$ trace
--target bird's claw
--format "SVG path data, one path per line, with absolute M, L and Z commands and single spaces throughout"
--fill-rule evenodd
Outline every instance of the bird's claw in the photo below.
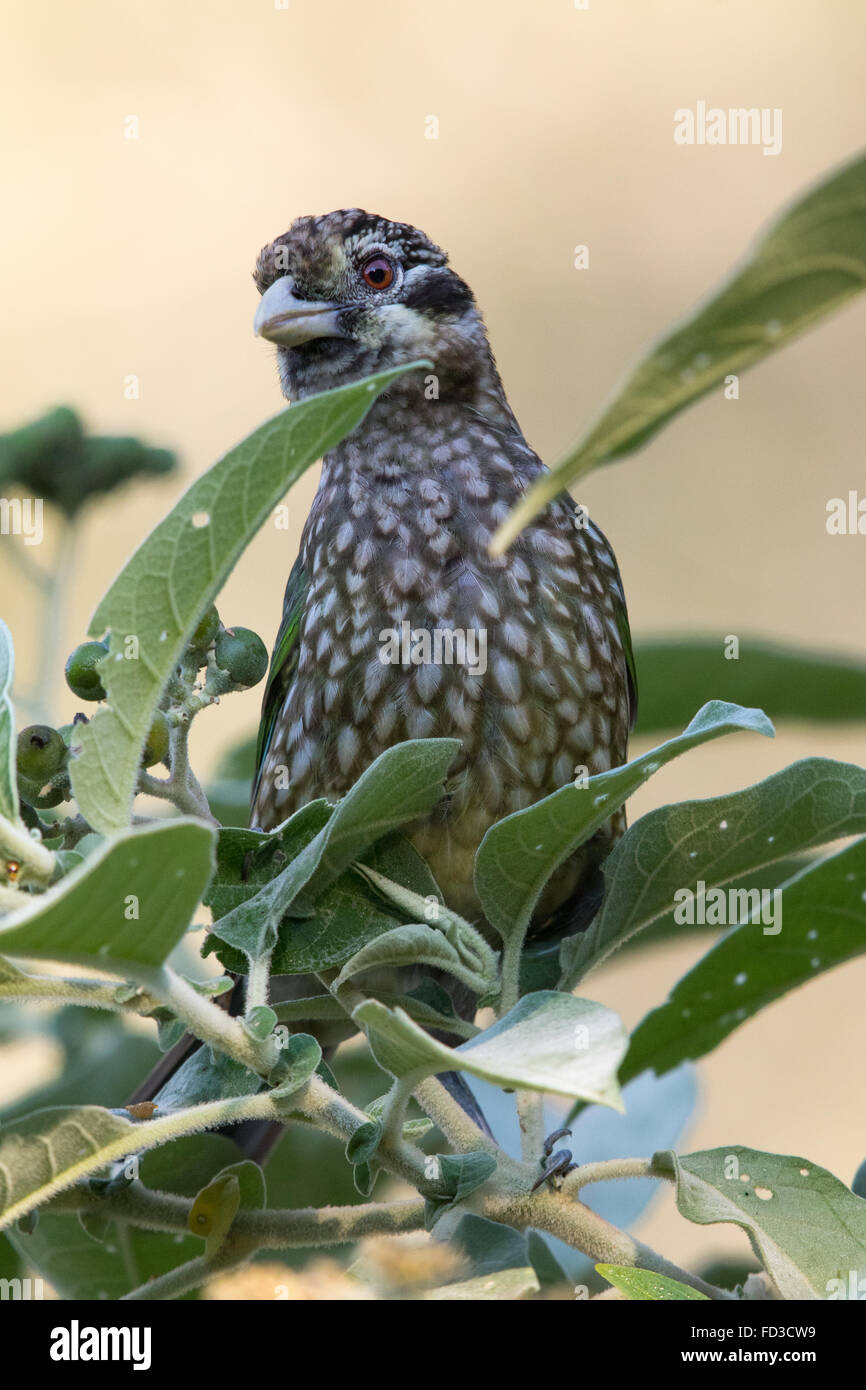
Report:
M 572 1152 L 568 1148 L 553 1152 L 554 1146 L 560 1139 L 571 1135 L 572 1131 L 568 1128 L 560 1128 L 548 1135 L 543 1144 L 542 1172 L 530 1190 L 535 1191 L 548 1181 L 556 1187 L 562 1178 L 578 1165 L 574 1164 Z
M 551 1182 L 554 1186 L 558 1186 L 559 1181 L 569 1172 L 577 1166 L 573 1161 L 573 1156 L 570 1150 L 564 1149 L 551 1154 L 548 1159 L 541 1174 L 530 1190 L 534 1192 L 546 1182 Z
M 556 1130 L 547 1136 L 543 1143 L 543 1152 L 545 1157 L 549 1158 L 553 1152 L 554 1146 L 559 1140 L 572 1134 L 572 1129 L 563 1127 Z

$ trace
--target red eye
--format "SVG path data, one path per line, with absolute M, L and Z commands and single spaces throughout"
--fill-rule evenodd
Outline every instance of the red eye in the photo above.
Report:
M 390 286 L 394 278 L 394 271 L 391 263 L 384 255 L 376 255 L 363 264 L 361 271 L 361 275 L 366 284 L 377 290 L 384 290 Z

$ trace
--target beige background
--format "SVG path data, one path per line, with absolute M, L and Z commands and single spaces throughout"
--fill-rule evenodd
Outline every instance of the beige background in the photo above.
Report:
M 269 0 L 150 0 L 143 5 L 43 3 L 5 5 L 1 84 L 4 195 L 0 429 L 11 428 L 61 400 L 77 406 L 97 432 L 137 433 L 181 452 L 184 484 L 281 405 L 271 350 L 251 337 L 257 250 L 299 214 L 357 205 L 418 224 L 449 250 L 483 307 L 511 400 L 530 440 L 549 462 L 583 428 L 644 345 L 715 285 L 779 206 L 863 145 L 866 30 L 859 0 L 592 0 L 586 12 L 566 0 L 439 0 L 435 3 Z M 739 402 L 713 397 L 676 422 L 640 455 L 594 475 L 580 493 L 617 547 L 636 635 L 688 630 L 767 636 L 862 653 L 865 537 L 827 537 L 825 502 L 865 483 L 862 346 L 866 304 L 857 304 L 743 379 Z M 803 1153 L 849 1180 L 866 1151 L 861 1099 L 866 961 L 817 981 L 742 1030 L 701 1067 L 705 1093 L 691 1146 L 737 1142 Z M 633 804 L 633 815 L 665 800 L 732 790 L 810 752 L 863 761 L 866 729 L 786 728 L 774 744 L 744 735 L 697 753 L 660 774 Z M 68 646 L 80 638 L 101 591 L 182 487 L 177 480 L 130 489 L 91 511 L 69 601 Z M 270 644 L 315 474 L 292 492 L 293 531 L 266 530 L 248 551 L 219 604 L 225 619 L 254 625 Z M 775 159 L 754 148 L 676 147 L 672 112 L 702 99 L 711 105 L 783 108 L 783 152 Z M 593 992 L 635 1022 L 696 952 L 686 941 L 593 979 Z M 194 747 L 199 769 L 256 720 L 260 695 L 235 696 L 198 722 Z M 2 603 L 25 675 L 35 656 L 32 602 L 8 562 L 0 544 Z M 646 1229 L 675 1258 L 743 1240 L 685 1226 L 666 1205 Z M 573 247 L 590 246 L 590 270 L 573 270 Z M 124 400 L 126 374 L 140 376 L 141 400 Z M 139 117 L 140 139 L 124 139 L 126 117 Z M 424 139 L 427 116 L 439 117 L 439 140 Z M 72 715 L 70 695 L 56 717 Z

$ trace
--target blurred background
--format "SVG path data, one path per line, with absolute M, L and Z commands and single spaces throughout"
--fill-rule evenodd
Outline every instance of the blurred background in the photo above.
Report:
M 645 345 L 713 289 L 782 206 L 865 144 L 866 32 L 858 0 L 701 0 L 502 0 L 459 3 L 197 0 L 136 6 L 93 0 L 84 8 L 46 0 L 38 7 L 4 4 L 1 96 L 4 187 L 0 431 L 11 430 L 62 401 L 75 407 L 96 434 L 135 435 L 178 452 L 182 470 L 163 480 L 134 484 L 88 509 L 67 598 L 64 651 L 82 639 L 96 603 L 125 559 L 191 480 L 282 405 L 272 349 L 252 337 L 255 254 L 298 215 L 355 205 L 419 225 L 446 249 L 480 302 L 512 404 L 532 445 L 550 463 L 589 422 Z M 592 475 L 577 493 L 617 549 L 636 639 L 681 632 L 717 636 L 756 636 L 862 657 L 865 537 L 827 535 L 826 502 L 865 485 L 862 369 L 866 303 L 855 304 L 741 379 L 738 401 L 715 394 L 678 419 L 641 453 Z M 866 1152 L 866 1127 L 854 1097 L 866 1040 L 866 959 L 791 995 L 742 1029 L 700 1066 L 701 1100 L 684 1148 L 736 1143 L 807 1156 L 849 1182 Z M 744 735 L 713 744 L 662 770 L 631 803 L 631 819 L 659 803 L 732 791 L 808 754 L 866 761 L 866 724 L 785 724 L 774 743 Z M 279 620 L 283 588 L 318 475 L 313 469 L 290 494 L 291 531 L 266 527 L 244 557 L 218 604 L 224 620 L 254 627 L 270 646 Z M 687 937 L 620 960 L 592 978 L 589 992 L 635 1023 L 707 945 Z M 674 110 L 706 105 L 782 108 L 783 150 L 774 158 L 757 147 L 675 145 Z M 666 1193 L 640 1233 L 679 1262 L 746 1247 L 734 1228 L 700 1229 L 681 1221 Z M 33 680 L 38 658 L 37 604 L 8 555 L 15 538 L 0 539 L 0 611 L 13 631 L 21 681 Z M 193 756 L 201 776 L 257 721 L 260 690 L 229 699 L 194 725 Z M 8 1044 L 0 1097 L 27 1085 L 23 1044 Z M 58 682 L 54 723 L 70 719 L 79 702 Z M 49 566 L 57 538 L 46 510 L 46 537 L 35 558 Z M 589 269 L 574 269 L 575 246 L 589 247 Z

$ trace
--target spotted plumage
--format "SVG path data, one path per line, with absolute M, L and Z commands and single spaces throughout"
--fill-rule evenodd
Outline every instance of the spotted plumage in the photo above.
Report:
M 256 318 L 258 332 L 276 343 L 283 392 L 292 400 L 425 356 L 434 368 L 401 376 L 373 405 L 362 424 L 327 456 L 289 583 L 263 713 L 251 823 L 271 829 L 313 797 L 339 798 L 381 751 L 404 739 L 449 736 L 462 740 L 441 804 L 410 832 L 452 907 L 477 922 L 481 913 L 471 878 L 475 852 L 488 826 L 574 780 L 583 768 L 596 774 L 624 761 L 635 704 L 625 600 L 614 556 L 601 532 L 562 494 L 500 558 L 488 553 L 491 536 L 543 468 L 508 406 L 472 292 L 448 266 L 445 254 L 416 229 L 353 209 L 301 219 L 259 255 L 254 278 L 263 295 Z M 617 817 L 557 873 L 537 910 L 538 926 L 578 906 L 623 821 Z M 412 662 L 388 634 L 443 634 L 439 660 Z

